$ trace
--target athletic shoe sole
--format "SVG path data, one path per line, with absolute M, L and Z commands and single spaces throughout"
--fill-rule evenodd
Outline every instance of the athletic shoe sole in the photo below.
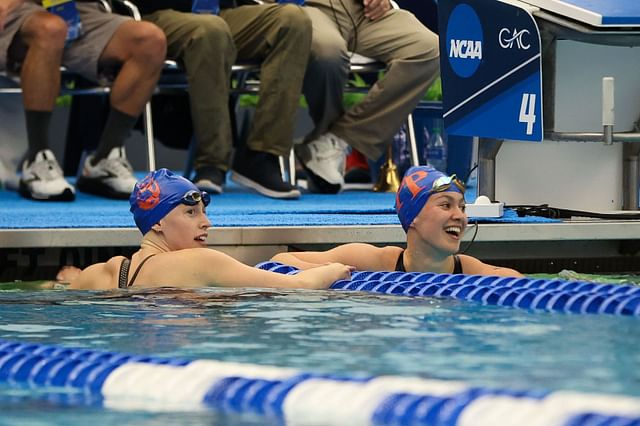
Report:
M 295 199 L 300 198 L 301 194 L 299 190 L 295 189 L 285 192 L 272 190 L 267 188 L 252 180 L 242 175 L 235 171 L 232 171 L 230 175 L 230 179 L 240 185 L 250 188 L 263 195 L 268 197 L 280 199 Z
M 214 195 L 218 195 L 223 193 L 223 189 L 222 185 L 219 185 L 207 179 L 203 179 L 195 182 L 194 181 L 194 185 L 200 190 L 205 191 L 210 194 Z
M 100 196 L 115 199 L 126 199 L 128 200 L 131 194 L 130 192 L 125 193 L 117 191 L 105 184 L 99 179 L 93 178 L 87 178 L 81 175 L 77 180 L 76 186 L 78 190 L 82 191 L 82 192 Z
M 26 198 L 38 201 L 75 201 L 75 196 L 74 192 L 70 189 L 66 188 L 62 193 L 58 194 L 41 197 L 37 197 L 33 195 L 26 184 L 20 181 L 19 188 L 19 193 L 25 198 Z
M 344 187 L 343 188 L 344 191 L 372 191 L 375 184 L 371 183 L 345 183 Z

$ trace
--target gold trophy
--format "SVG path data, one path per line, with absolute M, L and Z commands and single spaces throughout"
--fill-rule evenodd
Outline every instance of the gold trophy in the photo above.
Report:
M 380 168 L 380 170 L 377 182 L 373 187 L 373 191 L 380 192 L 396 192 L 400 185 L 400 179 L 397 167 L 393 161 L 393 150 L 392 143 L 388 144 L 387 158 Z

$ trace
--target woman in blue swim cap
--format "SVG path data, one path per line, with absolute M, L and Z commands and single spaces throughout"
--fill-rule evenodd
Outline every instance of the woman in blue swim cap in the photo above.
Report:
M 316 289 L 328 288 L 336 280 L 349 278 L 352 267 L 333 263 L 308 270 L 296 275 L 287 275 L 261 270 L 244 264 L 225 254 L 207 247 L 208 229 L 211 225 L 205 211 L 210 199 L 208 194 L 199 190 L 192 182 L 165 169 L 161 169 L 150 173 L 136 185 L 130 197 L 130 208 L 136 224 L 143 235 L 140 249 L 128 259 L 122 256 L 115 256 L 106 262 L 93 265 L 80 272 L 68 269 L 63 274 L 72 279 L 69 288 L 78 289 L 106 289 L 135 287 L 157 287 L 161 286 L 182 287 L 216 286 L 243 287 L 311 288 Z
M 519 272 L 512 269 L 489 265 L 471 256 L 458 254 L 462 237 L 467 226 L 464 195 L 465 185 L 454 176 L 448 176 L 430 166 L 411 167 L 406 173 L 396 194 L 396 210 L 401 224 L 407 235 L 406 250 L 396 246 L 377 247 L 369 244 L 357 243 L 345 244 L 323 252 L 290 252 L 277 254 L 272 260 L 298 267 L 304 269 L 328 262 L 338 262 L 351 265 L 360 270 L 450 273 L 509 276 L 523 276 Z

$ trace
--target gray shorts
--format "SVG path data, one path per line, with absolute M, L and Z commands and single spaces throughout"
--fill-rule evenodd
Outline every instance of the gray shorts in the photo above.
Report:
M 130 20 L 131 18 L 116 14 L 112 14 L 105 10 L 101 4 L 92 2 L 77 2 L 76 4 L 82 24 L 83 36 L 71 42 L 66 46 L 63 54 L 62 63 L 69 70 L 78 73 L 91 80 L 98 81 L 102 70 L 99 61 L 100 56 L 118 28 L 122 23 Z M 32 13 L 44 10 L 39 1 L 31 0 L 26 0 L 23 5 L 9 15 L 4 29 L 0 34 L 0 71 L 5 69 L 12 70 L 18 67 L 21 59 L 19 53 L 17 58 L 9 57 L 9 49 L 17 34 L 24 22 Z M 19 46 L 16 52 L 20 52 Z

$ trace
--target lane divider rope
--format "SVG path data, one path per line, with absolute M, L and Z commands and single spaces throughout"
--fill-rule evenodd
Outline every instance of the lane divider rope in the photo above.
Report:
M 640 398 L 622 396 L 559 391 L 518 390 L 478 387 L 459 382 L 395 376 L 363 377 L 348 377 L 304 372 L 293 369 L 207 360 L 187 360 L 134 355 L 0 340 L 0 382 L 16 386 L 65 390 L 68 395 L 72 391 L 108 408 L 120 410 L 141 409 L 155 411 L 212 409 L 263 416 L 292 424 L 355 425 L 405 425 L 426 424 L 436 426 L 516 426 L 525 424 L 535 426 L 640 425 Z
M 488 305 L 508 306 L 518 308 L 581 314 L 607 314 L 631 316 L 640 316 L 640 286 L 596 283 L 555 279 L 544 279 L 452 274 L 355 271 L 350 280 L 339 280 L 332 285 L 331 289 L 346 291 L 365 291 L 375 293 L 411 296 L 427 296 L 450 297 L 457 299 L 473 301 Z M 256 266 L 263 269 L 285 274 L 294 274 L 298 272 L 297 268 L 275 262 L 262 262 Z

